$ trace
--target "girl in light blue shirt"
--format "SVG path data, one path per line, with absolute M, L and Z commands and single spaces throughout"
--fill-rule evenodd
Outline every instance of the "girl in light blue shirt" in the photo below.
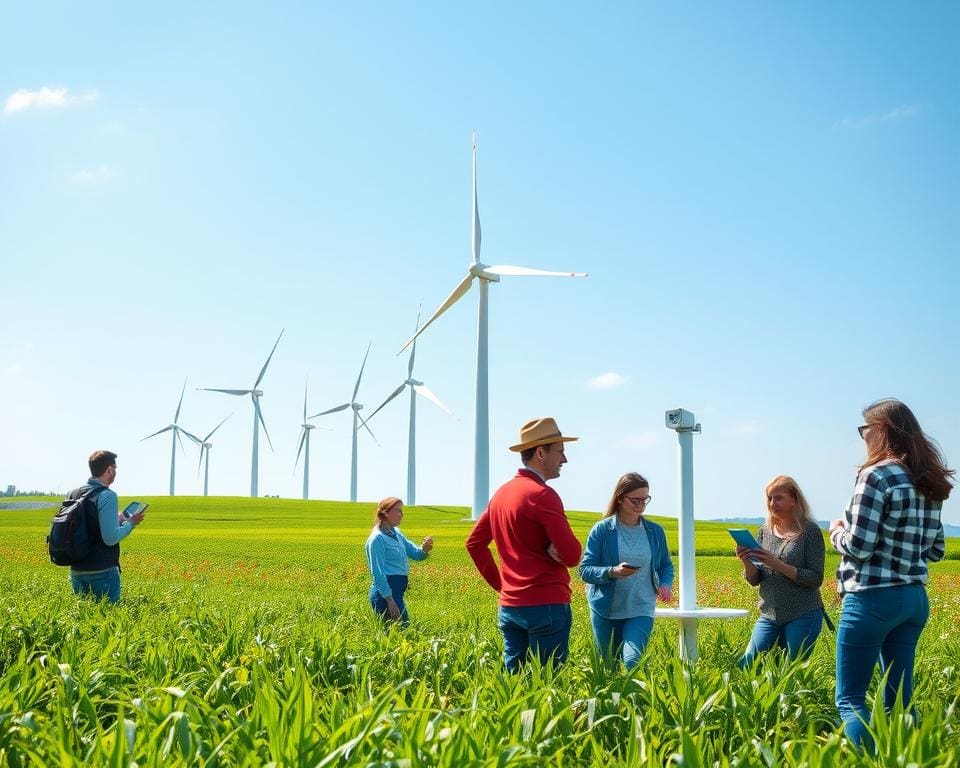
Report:
M 400 620 L 404 626 L 410 621 L 403 597 L 408 585 L 409 560 L 425 560 L 433 547 L 433 536 L 427 536 L 419 547 L 410 542 L 398 528 L 403 516 L 403 503 L 398 497 L 387 497 L 378 504 L 374 526 L 365 544 L 366 557 L 373 579 L 369 593 L 370 602 L 373 609 L 384 620 Z

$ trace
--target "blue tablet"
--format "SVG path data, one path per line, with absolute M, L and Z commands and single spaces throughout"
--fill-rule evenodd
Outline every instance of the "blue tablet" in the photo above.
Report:
M 753 535 L 749 530 L 741 528 L 730 528 L 728 532 L 737 544 L 752 549 L 760 549 L 761 547 Z

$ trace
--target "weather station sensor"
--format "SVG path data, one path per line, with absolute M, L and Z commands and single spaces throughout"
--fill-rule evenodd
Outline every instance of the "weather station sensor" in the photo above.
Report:
M 748 611 L 741 609 L 699 607 L 697 603 L 693 490 L 693 434 L 702 432 L 693 413 L 681 408 L 665 411 L 665 426 L 677 432 L 679 444 L 678 452 L 680 513 L 678 517 L 679 541 L 679 608 L 658 608 L 655 612 L 655 617 L 677 619 L 680 623 L 680 650 L 681 658 L 688 661 L 695 661 L 698 655 L 697 642 L 697 626 L 699 621 L 707 619 L 738 618 L 746 616 Z

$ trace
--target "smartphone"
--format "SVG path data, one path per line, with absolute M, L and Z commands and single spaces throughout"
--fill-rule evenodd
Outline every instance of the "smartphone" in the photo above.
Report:
M 124 519 L 128 519 L 139 512 L 145 511 L 150 506 L 146 503 L 136 501 L 132 501 L 122 512 Z
M 636 570 L 640 570 L 642 566 L 625 563 L 624 564 L 625 566 L 632 569 Z

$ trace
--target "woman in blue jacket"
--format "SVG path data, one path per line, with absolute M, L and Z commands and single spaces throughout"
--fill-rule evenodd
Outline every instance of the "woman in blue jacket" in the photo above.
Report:
M 403 518 L 403 503 L 398 497 L 387 497 L 378 504 L 374 526 L 365 544 L 365 553 L 373 579 L 369 594 L 370 603 L 375 612 L 385 620 L 400 620 L 404 626 L 410 621 L 403 597 L 408 585 L 409 560 L 425 560 L 433 547 L 433 538 L 429 535 L 418 548 L 402 534 L 398 527 Z
M 671 601 L 674 569 L 662 527 L 644 518 L 644 513 L 651 500 L 648 481 L 638 473 L 627 473 L 619 479 L 603 519 L 593 526 L 588 536 L 579 572 L 583 581 L 587 583 L 587 594 L 595 643 L 603 657 L 608 659 L 615 653 L 629 670 L 636 665 L 648 642 L 652 629 L 656 600 Z

